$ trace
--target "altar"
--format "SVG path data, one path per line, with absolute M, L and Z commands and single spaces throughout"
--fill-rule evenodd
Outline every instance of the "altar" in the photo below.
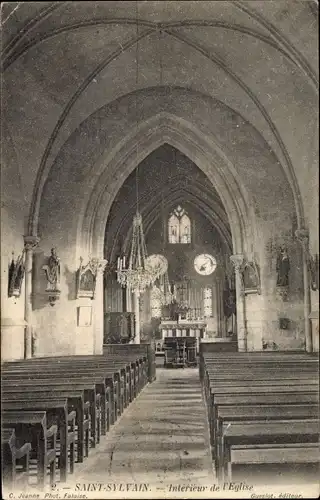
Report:
M 199 351 L 199 347 L 200 339 L 204 339 L 206 335 L 206 329 L 207 323 L 203 320 L 190 320 L 182 319 L 177 321 L 169 320 L 164 320 L 160 322 L 161 341 L 162 344 L 165 338 L 186 337 L 196 337 L 197 351 Z

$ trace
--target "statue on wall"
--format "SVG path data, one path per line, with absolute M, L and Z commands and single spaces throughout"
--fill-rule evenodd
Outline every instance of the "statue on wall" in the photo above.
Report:
M 289 285 L 289 280 L 290 262 L 288 253 L 286 247 L 282 246 L 280 249 L 277 259 L 276 269 L 277 273 L 277 286 L 282 287 L 288 287 Z
M 319 290 L 319 259 L 318 255 L 312 256 L 310 254 L 307 262 L 310 278 L 310 286 L 313 291 L 315 291 Z
M 22 284 L 25 272 L 24 255 L 24 249 L 22 254 L 18 256 L 16 263 L 14 260 L 14 255 L 12 252 L 12 260 L 9 266 L 8 275 L 9 276 L 8 283 L 8 297 L 20 297 Z
M 48 264 L 42 267 L 46 273 L 47 283 L 47 291 L 58 291 L 60 288 L 60 260 L 57 254 L 55 246 L 51 250 L 51 254 L 48 260 Z

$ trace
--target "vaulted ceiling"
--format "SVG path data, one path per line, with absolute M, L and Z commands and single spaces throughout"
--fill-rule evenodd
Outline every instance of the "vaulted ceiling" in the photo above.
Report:
M 110 211 L 106 228 L 105 254 L 108 260 L 112 260 L 125 250 L 129 250 L 128 245 L 131 235 L 132 218 L 137 208 L 143 216 L 144 228 L 147 240 L 150 229 L 158 221 L 162 227 L 164 214 L 175 208 L 180 202 L 184 207 L 186 203 L 205 217 L 216 230 L 222 243 L 228 249 L 232 248 L 231 234 L 227 216 L 221 200 L 217 192 L 203 172 L 188 158 L 170 145 L 165 144 L 148 156 L 126 180 L 117 195 Z
M 167 92 L 176 88 L 210 97 L 232 111 L 226 118 L 226 131 L 232 116 L 232 128 L 248 122 L 276 158 L 291 187 L 298 216 L 304 217 L 305 210 L 299 193 L 307 197 L 311 186 L 305 184 L 305 169 L 317 162 L 317 143 L 318 39 L 316 1 L 275 1 L 139 1 L 6 2 L 2 6 L 2 20 L 3 107 L 5 149 L 3 157 L 11 176 L 19 178 L 26 211 L 30 213 L 29 230 L 36 231 L 42 190 L 48 177 L 67 141 L 74 143 L 75 149 L 81 146 L 85 120 L 98 115 L 97 111 L 116 102 L 118 116 L 125 121 L 127 110 L 118 105 L 122 97 L 135 91 L 158 87 Z M 97 145 L 93 138 L 86 151 L 87 165 L 91 164 L 90 155 Z M 196 97 L 190 97 L 190 119 L 197 104 Z M 226 132 L 225 142 L 231 150 L 234 138 Z M 248 164 L 254 161 L 248 148 Z M 222 153 L 229 154 L 226 146 L 222 146 Z M 81 180 L 85 184 L 90 173 Z

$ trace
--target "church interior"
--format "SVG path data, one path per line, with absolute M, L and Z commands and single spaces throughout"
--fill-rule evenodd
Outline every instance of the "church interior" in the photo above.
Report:
M 137 498 L 219 498 L 221 494 L 249 498 L 273 486 L 276 493 L 319 496 L 319 292 L 318 1 L 252 1 L 110 0 L 85 2 L 6 2 L 2 3 L 1 252 L 1 330 L 2 474 L 5 499 L 14 491 L 35 494 L 32 498 Z

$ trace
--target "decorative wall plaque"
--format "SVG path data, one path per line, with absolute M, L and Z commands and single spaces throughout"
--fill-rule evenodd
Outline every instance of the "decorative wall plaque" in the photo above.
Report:
M 80 306 L 82 307 L 78 307 L 78 326 L 83 327 L 87 327 L 91 326 L 92 322 L 92 307 L 90 306 Z

